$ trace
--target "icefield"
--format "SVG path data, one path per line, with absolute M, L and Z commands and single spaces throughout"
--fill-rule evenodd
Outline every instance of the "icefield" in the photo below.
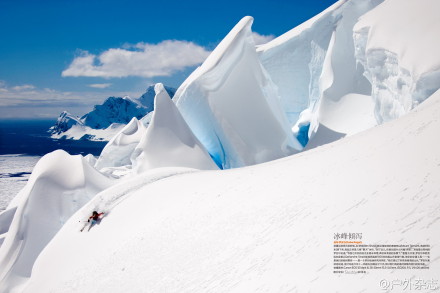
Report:
M 101 129 L 93 129 L 82 120 L 63 111 L 58 123 L 60 134 L 80 138 L 89 131 L 100 131 L 109 141 L 99 156 L 72 156 L 61 150 L 47 154 L 38 162 L 27 184 L 0 215 L 0 292 L 381 292 L 380 281 L 415 277 L 439 279 L 440 265 L 440 168 L 440 42 L 438 35 L 440 28 L 440 0 L 340 0 L 320 14 L 267 43 L 256 46 L 252 36 L 253 17 L 246 16 L 237 23 L 202 64 L 181 84 L 171 100 L 170 89 L 160 83 L 150 87 L 145 95 L 135 101 L 127 97 L 107 102 L 128 103 L 133 111 L 120 113 L 129 123 L 104 123 Z M 333 232 L 363 232 L 366 243 L 431 244 L 430 270 L 377 270 L 358 276 L 333 273 Z M 106 213 L 98 225 L 88 226 L 87 219 L 93 210 Z M 136 115 L 141 104 L 146 115 Z

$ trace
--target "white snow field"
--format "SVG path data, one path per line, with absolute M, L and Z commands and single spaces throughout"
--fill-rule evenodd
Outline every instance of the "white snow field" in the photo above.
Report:
M 351 292 L 383 292 L 383 281 L 423 279 L 436 281 L 440 291 L 440 68 L 438 0 L 341 0 L 317 16 L 266 44 L 255 47 L 251 29 L 253 18 L 245 17 L 235 26 L 200 67 L 194 71 L 180 87 L 171 101 L 162 84 L 154 86 L 156 110 L 139 120 L 134 119 L 113 137 L 97 160 L 90 156 L 72 156 L 60 150 L 46 155 L 37 164 L 28 183 L 0 216 L 0 292 Z M 335 233 L 362 233 L 364 244 L 431 245 L 430 269 L 370 270 L 363 274 L 338 274 L 333 272 L 333 238 Z M 106 214 L 100 223 L 80 233 L 93 209 Z M 400 287 L 387 292 L 409 292 Z
M 38 161 L 42 157 L 38 156 L 7 155 L 0 155 L 0 212 L 6 209 L 9 203 L 15 196 L 26 184 L 31 173 L 33 168 Z
M 381 292 L 380 281 L 417 277 L 426 280 L 439 277 L 440 265 L 440 187 L 440 136 L 440 91 L 415 111 L 397 120 L 345 139 L 301 154 L 260 165 L 224 171 L 207 171 L 175 176 L 142 186 L 129 192 L 126 199 L 115 206 L 99 226 L 94 227 L 87 233 L 80 233 L 78 223 L 91 208 L 86 207 L 69 220 L 41 254 L 35 264 L 30 281 L 24 292 L 303 292 Z M 364 244 L 432 244 L 430 270 L 375 270 L 363 275 L 333 274 L 333 233 L 344 231 L 362 232 Z M 115 193 L 110 187 L 105 193 Z

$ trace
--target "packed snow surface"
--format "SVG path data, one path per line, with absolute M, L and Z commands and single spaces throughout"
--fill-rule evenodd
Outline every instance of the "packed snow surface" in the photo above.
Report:
M 25 186 L 34 167 L 37 162 L 41 157 L 39 156 L 6 155 L 5 155 L 0 155 L 0 212 L 6 209 L 10 202 L 24 186 Z
M 379 292 L 381 279 L 390 280 L 408 278 L 414 275 L 425 280 L 438 277 L 440 266 L 440 233 L 432 233 L 440 229 L 438 213 L 440 206 L 440 138 L 437 133 L 440 128 L 440 91 L 415 111 L 397 120 L 345 139 L 298 155 L 256 166 L 224 171 L 207 171 L 169 177 L 133 190 L 126 199 L 120 202 L 102 222 L 87 233 L 78 233 L 78 221 L 84 219 L 84 213 L 79 212 L 69 220 L 42 253 L 35 264 L 32 277 L 24 292 L 81 292 L 90 291 L 122 292 L 256 292 L 260 291 L 277 292 Z M 362 232 L 364 244 L 431 244 L 431 261 L 429 270 L 373 270 L 363 275 L 333 274 L 333 235 L 339 232 Z

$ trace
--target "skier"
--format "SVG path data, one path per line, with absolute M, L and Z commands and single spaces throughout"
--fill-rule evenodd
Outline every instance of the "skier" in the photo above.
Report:
M 104 213 L 105 212 L 98 213 L 97 211 L 93 211 L 92 215 L 89 217 L 87 222 L 91 224 L 90 225 L 88 231 L 92 228 L 91 227 L 95 225 L 101 218 L 101 217 Z M 80 231 L 82 232 L 87 225 L 87 223 Z

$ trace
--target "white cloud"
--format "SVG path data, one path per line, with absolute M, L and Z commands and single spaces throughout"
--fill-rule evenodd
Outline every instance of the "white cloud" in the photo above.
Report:
M 110 87 L 113 84 L 109 83 L 100 83 L 98 84 L 89 84 L 88 86 L 92 88 L 97 88 L 102 89 Z
M 22 91 L 31 90 L 35 89 L 35 86 L 27 84 L 23 85 L 21 85 L 12 87 L 12 90 L 17 91 Z
M 81 115 L 92 110 L 93 105 L 100 104 L 109 96 L 106 94 L 98 94 L 92 91 L 80 92 L 67 92 L 46 88 L 15 86 L 8 87 L 4 82 L 0 81 L 0 117 L 5 118 L 24 118 L 51 117 L 56 118 L 61 111 L 65 110 Z M 138 97 L 142 93 L 134 92 L 112 92 L 112 96 L 124 96 L 128 95 L 134 97 Z
M 112 48 L 98 55 L 91 54 L 84 50 L 79 56 L 74 59 L 67 69 L 62 72 L 62 76 L 70 76 L 77 77 L 81 76 L 92 77 L 102 77 L 106 78 L 117 77 L 137 76 L 149 78 L 157 76 L 169 76 L 188 67 L 197 65 L 203 62 L 210 53 L 205 48 L 191 42 L 172 40 L 167 40 L 157 44 L 141 43 L 133 45 L 124 45 L 123 48 Z
M 255 44 L 258 45 L 264 44 L 274 39 L 276 37 L 273 35 L 261 35 L 255 32 L 252 32 L 252 35 L 254 39 Z

